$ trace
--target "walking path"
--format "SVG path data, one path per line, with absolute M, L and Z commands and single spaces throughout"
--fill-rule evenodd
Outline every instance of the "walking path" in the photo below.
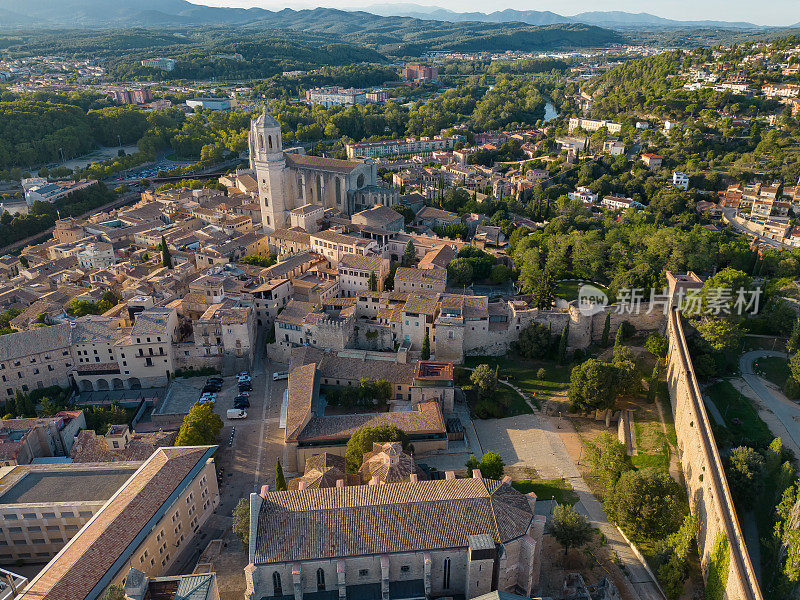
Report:
M 739 366 L 742 377 L 761 401 L 778 419 L 785 428 L 795 446 L 800 447 L 800 427 L 797 422 L 800 417 L 800 405 L 786 398 L 783 394 L 776 390 L 773 392 L 763 380 L 753 372 L 753 364 L 758 358 L 767 357 L 775 357 L 786 358 L 786 354 L 782 352 L 762 350 L 756 350 L 744 354 L 740 357 Z

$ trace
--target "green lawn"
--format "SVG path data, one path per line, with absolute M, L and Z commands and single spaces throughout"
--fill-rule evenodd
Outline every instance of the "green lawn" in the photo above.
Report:
M 547 399 L 557 393 L 567 389 L 571 370 L 571 366 L 560 366 L 551 361 L 528 360 L 514 355 L 510 355 L 502 357 L 466 357 L 464 366 L 474 368 L 481 364 L 488 364 L 493 368 L 499 367 L 499 376 L 501 380 L 507 379 L 511 383 L 520 389 L 531 398 L 535 405 L 540 406 L 542 401 Z M 526 403 L 511 389 L 501 384 L 502 393 L 514 394 L 517 408 L 526 408 L 521 412 L 531 412 Z M 537 379 L 536 374 L 539 368 L 545 368 L 547 375 L 545 379 Z
M 566 483 L 562 477 L 558 479 L 529 479 L 514 481 L 511 485 L 520 492 L 525 493 L 534 492 L 538 500 L 549 500 L 554 499 L 560 504 L 567 504 L 571 506 L 578 502 L 579 498 L 570 485 Z
M 765 448 L 770 444 L 774 437 L 767 426 L 761 419 L 751 401 L 735 389 L 729 381 L 722 380 L 709 387 L 706 392 L 721 413 L 726 424 L 726 428 L 714 427 L 714 431 L 717 443 L 721 447 L 727 446 L 752 445 L 757 449 Z M 714 423 L 713 417 L 708 417 Z
M 754 372 L 782 388 L 783 387 L 790 372 L 786 360 L 779 357 L 764 357 L 758 359 L 753 366 Z
M 610 297 L 609 289 L 604 286 L 588 282 L 569 280 L 556 281 L 555 296 L 563 299 L 567 301 L 572 301 L 578 299 L 578 292 L 581 286 L 585 283 L 600 289 L 608 295 L 610 302 L 614 302 Z

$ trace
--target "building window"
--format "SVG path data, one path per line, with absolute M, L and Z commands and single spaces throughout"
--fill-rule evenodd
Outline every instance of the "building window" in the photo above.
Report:
M 276 570 L 272 575 L 273 587 L 274 591 L 273 596 L 277 597 L 282 596 L 282 582 L 280 573 Z
M 443 589 L 450 589 L 450 582 L 451 562 L 450 558 L 446 558 L 444 562 L 443 573 Z
M 360 569 L 359 572 L 359 576 L 362 577 L 367 577 L 369 573 L 368 569 Z
M 325 574 L 323 569 L 319 568 L 316 573 L 317 581 L 317 585 L 318 591 L 325 591 Z

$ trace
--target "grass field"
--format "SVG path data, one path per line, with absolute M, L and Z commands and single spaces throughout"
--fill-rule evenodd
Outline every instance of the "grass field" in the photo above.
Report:
M 502 357 L 466 357 L 464 366 L 474 368 L 481 364 L 488 364 L 493 368 L 499 367 L 499 379 L 506 379 L 521 390 L 531 398 L 535 405 L 540 406 L 542 401 L 546 400 L 554 395 L 567 389 L 571 370 L 571 366 L 560 366 L 551 361 L 543 361 L 529 360 L 513 355 Z M 502 388 L 502 393 L 512 394 L 516 397 L 515 402 L 520 403 L 527 409 L 521 412 L 531 412 L 525 403 L 513 390 L 501 384 L 497 387 Z M 544 368 L 547 374 L 545 379 L 537 379 L 536 375 L 539 368 Z M 518 404 L 518 408 L 524 408 Z
M 720 447 L 743 445 L 751 445 L 757 448 L 766 448 L 774 438 L 768 427 L 761 419 L 751 401 L 734 388 L 728 380 L 722 380 L 709 387 L 706 392 L 721 413 L 726 424 L 726 428 L 714 427 L 714 432 L 717 443 Z
M 549 500 L 554 499 L 560 504 L 567 504 L 571 506 L 578 502 L 579 498 L 570 485 L 566 483 L 564 478 L 558 479 L 529 479 L 514 481 L 511 485 L 521 493 L 527 493 L 534 492 L 538 500 Z
M 578 292 L 581 286 L 585 283 L 600 289 L 608 295 L 609 295 L 609 301 L 613 302 L 608 289 L 604 286 L 595 284 L 590 282 L 585 282 L 577 280 L 562 280 L 556 282 L 555 296 L 563 299 L 567 301 L 572 301 L 578 299 Z
M 779 357 L 764 357 L 758 359 L 753 366 L 754 372 L 782 388 L 783 387 L 790 372 L 786 360 Z

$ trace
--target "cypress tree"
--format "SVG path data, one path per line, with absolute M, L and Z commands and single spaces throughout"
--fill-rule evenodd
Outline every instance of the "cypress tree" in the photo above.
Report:
M 286 481 L 284 475 L 280 459 L 277 459 L 276 466 L 275 489 L 277 491 L 285 491 L 288 489 Z
M 607 347 L 609 342 L 610 330 L 610 313 L 607 313 L 605 319 L 604 326 L 602 334 L 601 344 L 603 347 Z
M 426 332 L 424 337 L 421 354 L 422 360 L 428 360 L 431 354 L 430 349 L 430 341 L 428 332 Z
M 566 360 L 567 347 L 567 343 L 569 330 L 569 322 L 567 322 L 564 327 L 559 344 L 558 353 L 558 362 L 561 364 L 565 364 Z
M 171 254 L 167 244 L 163 235 L 162 234 L 161 244 L 162 262 L 162 266 L 167 268 L 172 269 L 172 263 Z

